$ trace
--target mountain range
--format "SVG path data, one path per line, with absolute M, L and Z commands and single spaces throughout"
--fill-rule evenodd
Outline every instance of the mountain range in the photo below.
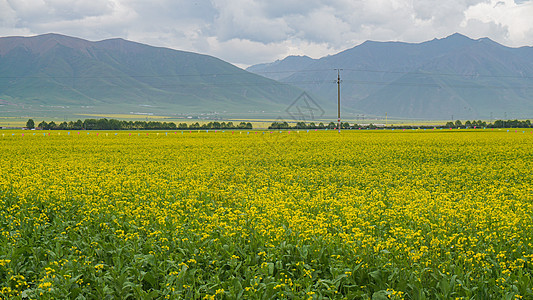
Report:
M 145 113 L 164 114 L 226 112 L 248 114 L 259 111 L 274 112 L 282 110 L 303 91 L 299 89 L 246 71 L 214 57 L 188 52 L 150 46 L 121 39 L 113 39 L 96 42 L 55 34 L 46 34 L 33 37 L 0 37 L 0 110 L 52 111 L 65 110 L 77 113 Z
M 298 86 L 315 96 L 320 105 L 336 104 L 337 96 L 337 69 L 341 69 L 341 106 L 348 116 L 384 116 L 400 118 L 449 119 L 530 118 L 533 114 L 533 47 L 509 48 L 486 38 L 474 40 L 457 33 L 442 39 L 436 39 L 422 43 L 382 42 L 367 41 L 355 47 L 330 56 L 314 59 L 304 56 L 291 56 L 275 62 L 251 66 L 246 70 L 286 83 Z
M 95 42 L 57 34 L 47 34 L 31 37 L 0 37 L 0 114 L 5 115 L 11 111 L 33 115 L 51 112 L 59 114 L 118 113 L 178 115 L 212 113 L 232 114 L 244 117 L 277 117 L 288 118 L 289 109 L 296 109 L 297 115 L 311 103 L 315 113 L 324 112 L 324 118 L 335 118 L 337 106 L 337 68 L 341 77 L 341 103 L 343 119 L 377 118 L 430 119 L 442 120 L 457 119 L 490 119 L 531 118 L 533 114 L 533 47 L 509 48 L 486 38 L 474 39 L 458 34 L 421 43 L 387 42 L 368 41 L 336 54 L 316 59 L 305 56 L 291 56 L 275 62 L 255 65 L 244 70 L 212 56 L 146 45 L 121 39 L 112 39 Z M 303 102 L 298 104 L 302 91 L 306 92 Z

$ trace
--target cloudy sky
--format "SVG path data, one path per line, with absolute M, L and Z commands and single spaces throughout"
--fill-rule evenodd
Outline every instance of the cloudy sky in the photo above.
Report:
M 533 46 L 533 0 L 327 0 L 116 0 L 0 0 L 0 36 L 22 35 L 27 36 L 53 32 L 96 41 L 109 38 L 119 37 L 156 46 L 161 46 L 213 55 L 242 67 L 283 58 L 289 55 L 306 55 L 317 58 L 356 46 L 366 40 L 418 42 L 445 37 L 456 32 L 464 34 L 472 38 L 488 37 L 507 46 Z

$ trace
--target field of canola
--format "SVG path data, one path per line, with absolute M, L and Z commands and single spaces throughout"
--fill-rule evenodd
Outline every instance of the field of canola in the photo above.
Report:
M 0 299 L 102 299 L 106 298 L 135 299 L 533 299 L 533 134 L 528 131 L 437 131 L 405 131 L 285 132 L 117 132 L 55 132 L 2 131 L 0 142 Z

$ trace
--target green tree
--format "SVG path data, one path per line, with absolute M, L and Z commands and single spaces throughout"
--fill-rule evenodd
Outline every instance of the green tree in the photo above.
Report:
M 26 128 L 31 129 L 35 128 L 35 123 L 33 119 L 29 119 L 26 124 Z
M 221 129 L 222 127 L 220 122 L 215 121 L 215 122 L 212 123 L 212 128 L 215 129 Z
M 83 122 L 83 128 L 87 130 L 92 130 L 96 129 L 96 124 L 97 120 L 95 119 L 85 119 Z
M 98 119 L 96 123 L 96 129 L 99 130 L 106 130 L 110 129 L 109 126 L 109 121 L 107 119 L 103 118 L 102 119 Z
M 495 121 L 493 126 L 497 128 L 503 128 L 505 126 L 505 122 L 502 120 L 497 120 Z
M 118 120 L 114 119 L 110 119 L 108 125 L 108 129 L 117 130 L 123 129 L 122 128 L 122 122 Z
M 78 120 L 74 123 L 73 129 L 79 129 L 77 130 L 83 129 L 83 123 L 80 119 Z

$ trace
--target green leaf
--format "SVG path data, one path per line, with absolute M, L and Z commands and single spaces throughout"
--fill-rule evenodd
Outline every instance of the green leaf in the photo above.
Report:
M 389 300 L 387 292 L 385 290 L 381 290 L 377 292 L 375 292 L 372 296 L 372 300 Z

